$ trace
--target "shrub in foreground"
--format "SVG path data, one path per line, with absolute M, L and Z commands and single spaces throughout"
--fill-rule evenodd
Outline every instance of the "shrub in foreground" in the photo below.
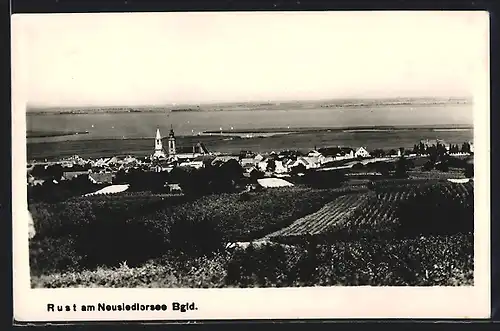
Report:
M 204 257 L 181 259 L 171 257 L 147 263 L 139 267 L 131 268 L 123 264 L 117 268 L 100 268 L 94 271 L 58 273 L 32 277 L 32 287 L 188 287 L 192 288 L 215 287 L 276 287 L 352 285 L 393 286 L 473 285 L 474 258 L 473 249 L 473 233 L 448 236 L 435 236 L 398 240 L 361 240 L 354 242 L 339 242 L 333 245 L 321 246 L 316 248 L 305 246 L 287 246 L 271 244 L 248 247 Z

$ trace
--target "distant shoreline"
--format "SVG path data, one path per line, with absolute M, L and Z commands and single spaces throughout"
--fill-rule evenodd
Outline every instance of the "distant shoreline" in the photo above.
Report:
M 313 127 L 269 128 L 242 129 L 238 130 L 221 130 L 223 131 L 211 130 L 204 131 L 199 135 L 178 135 L 177 137 L 183 139 L 210 138 L 210 137 L 238 139 L 243 139 L 243 135 L 255 134 L 254 138 L 267 138 L 272 136 L 267 134 L 283 135 L 286 134 L 305 134 L 333 132 L 355 133 L 364 133 L 383 132 L 392 133 L 412 131 L 444 132 L 449 131 L 463 131 L 474 130 L 473 125 L 463 125 L 459 124 L 455 125 L 449 125 L 435 125 L 407 126 L 362 126 L 340 127 Z M 48 132 L 47 133 L 37 132 L 38 136 L 27 134 L 27 144 L 38 144 L 51 143 L 50 141 L 38 142 L 29 141 L 29 138 L 48 138 L 62 136 L 67 136 L 81 134 L 80 132 L 66 133 Z M 103 141 L 120 140 L 149 140 L 155 137 L 107 138 L 80 139 L 77 141 L 94 141 L 99 140 Z M 82 134 L 89 134 L 89 132 L 85 132 Z
M 376 108 L 390 106 L 394 107 L 401 106 L 411 106 L 418 107 L 446 105 L 462 105 L 471 104 L 470 100 L 463 98 L 437 99 L 427 98 L 403 98 L 401 99 L 340 100 L 304 101 L 295 101 L 264 103 L 232 103 L 189 105 L 140 106 L 134 107 L 63 107 L 43 108 L 32 107 L 27 110 L 27 115 L 44 115 L 97 114 L 132 113 L 193 112 L 245 111 L 288 110 L 305 110 L 314 108 L 335 109 L 370 108 Z
M 323 132 L 327 131 L 338 132 L 342 131 L 346 132 L 350 131 L 355 132 L 386 131 L 397 131 L 420 130 L 424 130 L 426 129 L 435 131 L 438 130 L 473 130 L 473 125 L 440 125 L 438 126 L 426 125 L 420 126 L 362 126 L 340 127 L 301 127 L 279 128 L 262 128 L 250 129 L 228 130 L 209 130 L 201 132 L 204 134 L 237 134 L 260 133 L 304 133 Z
M 26 137 L 29 138 L 45 138 L 56 137 L 69 136 L 83 134 L 89 134 L 89 132 L 87 131 L 73 131 L 69 132 L 51 131 L 43 132 L 45 131 L 27 131 Z

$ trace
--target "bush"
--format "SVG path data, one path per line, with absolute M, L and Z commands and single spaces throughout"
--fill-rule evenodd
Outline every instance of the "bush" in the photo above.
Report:
M 32 287 L 73 287 L 77 286 L 94 287 L 188 287 L 192 288 L 251 287 L 332 286 L 336 285 L 347 286 L 366 285 L 377 286 L 444 286 L 473 285 L 474 259 L 473 249 L 474 243 L 472 233 L 448 236 L 432 236 L 397 240 L 363 239 L 353 242 L 336 242 L 331 245 L 317 246 L 314 255 L 310 254 L 311 249 L 306 246 L 286 246 L 271 244 L 256 246 L 251 245 L 246 248 L 237 248 L 230 252 L 192 259 L 177 259 L 169 256 L 134 268 L 123 262 L 118 268 L 99 268 L 94 271 L 56 273 L 32 277 Z
M 395 240 L 363 239 L 353 242 L 337 242 L 331 245 L 317 247 L 317 254 L 310 255 L 304 246 L 293 246 L 267 245 L 256 248 L 250 246 L 246 249 L 236 251 L 229 263 L 226 281 L 227 285 L 244 287 L 255 286 L 330 286 L 334 285 L 351 286 L 355 285 L 390 286 L 398 285 L 417 286 L 444 285 L 471 285 L 473 281 L 473 235 L 470 233 L 451 236 L 435 236 Z
M 43 272 L 53 272 L 61 270 L 78 270 L 83 257 L 75 251 L 75 240 L 69 236 L 66 236 L 58 238 L 52 238 L 48 237 L 41 239 L 30 241 L 29 246 L 29 259 L 32 276 L 37 275 Z

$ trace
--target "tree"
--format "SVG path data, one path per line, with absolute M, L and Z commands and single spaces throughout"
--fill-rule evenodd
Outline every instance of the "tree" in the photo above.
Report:
M 276 163 L 274 159 L 269 159 L 266 167 L 266 171 L 273 172 L 276 168 Z
M 432 164 L 436 163 L 438 159 L 438 152 L 436 146 L 431 146 L 427 148 L 427 152 L 429 155 L 429 159 Z
M 419 142 L 418 146 L 419 154 L 425 154 L 427 153 L 427 149 L 426 145 L 422 142 Z
M 470 153 L 470 144 L 466 142 L 465 141 L 462 145 L 461 152 L 464 153 Z
M 295 175 L 297 174 L 304 173 L 305 173 L 306 169 L 306 166 L 303 164 L 301 163 L 291 168 L 291 173 Z
M 436 166 L 436 169 L 443 172 L 448 172 L 449 170 L 449 165 L 447 161 L 443 161 L 439 162 Z
M 406 158 L 403 156 L 402 155 L 396 163 L 396 168 L 395 173 L 396 177 L 401 178 L 407 178 L 408 176 L 407 171 L 409 167 L 408 168 L 408 163 Z
M 354 164 L 351 169 L 356 170 L 361 170 L 365 169 L 365 165 L 363 163 L 359 162 L 355 164 Z
M 419 146 L 416 144 L 413 146 L 413 153 L 416 154 L 420 154 Z
M 422 167 L 423 170 L 425 171 L 429 171 L 433 169 L 434 167 L 434 163 L 431 161 L 427 161 Z
M 250 174 L 250 178 L 252 181 L 253 182 L 257 182 L 258 179 L 264 178 L 264 173 L 261 171 L 255 168 L 251 170 Z
M 374 165 L 375 171 L 380 173 L 384 176 L 388 176 L 390 171 L 392 170 L 391 164 L 390 164 L 386 162 L 376 162 L 372 165 Z
M 465 169 L 464 173 L 467 178 L 473 178 L 474 176 L 474 168 L 473 164 L 469 163 L 467 163 Z
M 211 173 L 216 177 L 211 178 L 212 184 L 214 187 L 214 191 L 221 192 L 226 192 L 233 191 L 236 185 L 240 183 L 243 176 L 243 169 L 237 160 L 231 159 L 223 164 L 219 167 L 211 167 L 215 170 Z M 210 169 L 209 167 L 205 169 Z
M 384 157 L 386 154 L 384 150 L 382 149 L 377 149 L 373 150 L 371 154 L 375 157 Z

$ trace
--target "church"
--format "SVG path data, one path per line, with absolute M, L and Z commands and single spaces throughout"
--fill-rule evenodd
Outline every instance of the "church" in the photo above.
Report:
M 163 160 L 175 157 L 176 153 L 176 146 L 175 135 L 173 129 L 170 130 L 170 133 L 168 139 L 168 146 L 167 153 L 164 152 L 161 134 L 159 128 L 158 128 L 156 133 L 155 142 L 155 147 L 153 155 L 150 157 L 154 160 Z
M 190 147 L 186 147 L 178 149 L 176 146 L 176 139 L 175 134 L 173 128 L 171 128 L 168 138 L 167 143 L 167 151 L 164 150 L 163 145 L 161 134 L 159 128 L 158 128 L 156 132 L 154 153 L 151 155 L 151 159 L 155 161 L 166 161 L 169 163 L 184 161 L 189 161 L 201 157 L 206 156 L 211 154 L 208 150 L 203 143 L 198 143 Z

